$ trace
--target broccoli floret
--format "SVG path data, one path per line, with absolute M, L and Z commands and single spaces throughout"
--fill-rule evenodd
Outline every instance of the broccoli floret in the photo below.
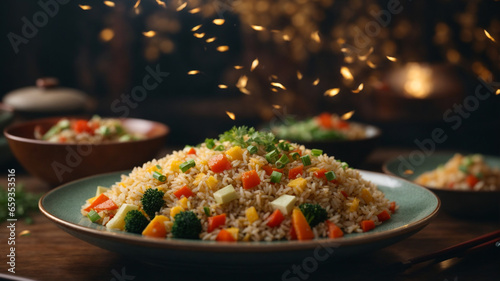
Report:
M 327 211 L 322 207 L 318 204 L 304 203 L 299 206 L 299 207 L 306 219 L 310 226 L 311 227 L 313 227 L 326 220 L 327 218 Z
M 140 211 L 136 210 L 132 210 L 127 213 L 124 219 L 125 223 L 125 230 L 128 232 L 140 234 L 146 228 L 149 223 L 149 221 Z
M 195 239 L 199 239 L 199 235 L 202 231 L 202 227 L 200 219 L 191 211 L 184 211 L 178 213 L 174 218 L 175 220 L 173 224 L 171 232 L 175 238 Z
M 164 206 L 165 202 L 163 198 L 164 194 L 165 193 L 157 189 L 151 189 L 151 188 L 146 190 L 141 200 L 141 201 L 143 205 L 143 209 L 146 213 L 151 219 L 154 218 L 156 212 L 160 211 L 160 209 Z

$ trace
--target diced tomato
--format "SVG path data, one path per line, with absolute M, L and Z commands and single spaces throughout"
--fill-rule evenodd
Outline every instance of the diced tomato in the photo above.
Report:
M 348 194 L 344 191 L 342 190 L 340 191 L 342 195 L 346 198 L 348 198 Z
M 209 233 L 211 232 L 220 226 L 225 224 L 226 222 L 226 215 L 224 212 L 224 214 L 208 217 L 208 225 L 207 232 Z
M 479 179 L 475 176 L 470 174 L 466 177 L 466 181 L 468 185 L 471 189 L 473 189 L 475 185 L 479 182 Z
M 188 155 L 192 154 L 196 155 L 196 151 L 195 148 L 192 147 L 187 153 Z
M 216 238 L 216 241 L 223 242 L 234 242 L 236 241 L 233 236 L 229 231 L 222 229 L 219 233 Z
M 303 170 L 304 166 L 303 165 L 299 165 L 301 166 L 298 166 L 289 170 L 288 174 L 288 178 L 290 179 L 294 179 L 298 177 L 300 175 L 302 175 Z
M 85 132 L 92 135 L 94 134 L 94 129 L 93 129 L 88 125 L 88 121 L 82 119 L 80 120 L 76 120 L 72 125 L 73 130 L 78 133 L 82 133 Z
M 327 220 L 326 222 L 328 226 L 328 237 L 331 238 L 336 238 L 343 237 L 344 235 L 343 231 L 336 225 L 332 222 Z
M 297 235 L 294 227 L 293 224 L 290 228 L 289 235 L 290 233 L 290 240 L 297 240 Z
M 255 170 L 253 170 L 243 173 L 242 178 L 241 176 L 242 184 L 244 189 L 250 189 L 260 184 L 261 181 L 259 176 Z
M 361 225 L 363 232 L 366 232 L 371 230 L 375 228 L 375 224 L 373 220 L 365 220 L 361 222 Z
M 270 227 L 275 227 L 281 224 L 281 223 L 285 218 L 283 215 L 280 210 L 276 209 L 269 217 L 267 222 L 266 225 Z
M 377 215 L 378 218 L 380 222 L 383 222 L 391 218 L 391 216 L 387 210 L 383 210 L 382 212 Z
M 315 119 L 318 124 L 319 125 L 323 128 L 326 129 L 330 129 L 334 128 L 334 126 L 333 119 L 331 114 L 325 112 L 317 116 Z
M 232 168 L 231 162 L 228 160 L 225 154 L 218 154 L 220 155 L 216 155 L 209 159 L 208 164 L 211 170 L 216 173 L 220 173 L 226 170 L 228 170 Z
M 271 175 L 273 171 L 277 171 L 278 172 L 283 173 L 284 169 L 280 169 L 273 167 L 272 167 L 269 165 L 265 165 L 261 167 L 263 168 L 262 169 L 267 173 L 265 174 L 269 176 Z
M 395 213 L 396 209 L 396 202 L 392 201 L 391 203 L 390 201 L 390 205 L 389 210 L 392 212 L 390 213 Z
M 173 193 L 179 199 L 183 196 L 187 198 L 193 196 L 194 194 L 189 188 L 188 186 L 184 186 Z

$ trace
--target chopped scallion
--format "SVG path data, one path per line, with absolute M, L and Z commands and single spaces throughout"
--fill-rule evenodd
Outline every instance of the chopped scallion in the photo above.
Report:
M 275 163 L 277 161 L 278 157 L 279 156 L 277 151 L 275 150 L 274 150 L 270 152 L 265 155 L 266 160 L 270 163 Z
M 194 160 L 192 159 L 190 160 L 189 160 L 179 165 L 180 170 L 184 173 L 196 165 Z
M 271 183 L 279 183 L 281 181 L 282 173 L 275 171 L 273 171 L 270 178 Z
M 289 159 L 288 158 L 284 153 L 281 157 L 276 163 L 277 168 L 282 169 L 280 168 L 284 168 L 287 163 L 289 163 Z
M 92 210 L 87 214 L 88 218 L 92 221 L 90 222 L 95 222 L 99 220 L 101 218 L 98 213 L 94 210 Z
M 342 162 L 341 165 L 341 167 L 345 170 L 347 168 L 349 168 L 349 166 L 346 162 Z
M 319 156 L 323 154 L 323 150 L 319 149 L 312 149 L 311 152 L 312 155 L 315 156 Z
M 279 143 L 278 144 L 278 148 L 282 150 L 283 151 L 289 151 L 290 149 L 290 144 L 284 141 L 283 141 Z
M 328 181 L 332 181 L 332 180 L 336 179 L 336 175 L 333 171 L 329 171 L 325 173 L 326 178 Z
M 154 176 L 152 177 L 156 179 L 161 182 L 167 181 L 166 180 L 166 176 L 162 175 L 160 172 L 156 171 L 154 171 L 152 175 Z
M 247 147 L 247 151 L 248 150 L 250 154 L 256 154 L 258 152 L 258 148 L 255 146 L 251 145 Z
M 162 169 L 160 165 L 157 164 L 156 167 L 157 169 L 161 170 Z
M 213 150 L 220 151 L 224 151 L 225 149 L 224 145 L 219 145 Z
M 457 168 L 459 168 L 459 170 L 466 174 L 468 174 L 468 170 L 466 166 L 462 165 L 461 165 Z
M 205 213 L 208 218 L 211 214 L 209 207 L 205 206 L 203 207 L 204 213 Z
M 291 156 L 293 160 L 297 160 L 300 159 L 300 154 L 298 152 L 294 152 L 291 154 L 289 155 Z
M 311 160 L 309 155 L 305 155 L 301 157 L 302 162 L 304 166 L 307 166 L 311 165 Z
M 214 139 L 212 139 L 206 138 L 205 141 L 206 147 L 210 149 L 214 148 L 215 147 L 215 143 Z

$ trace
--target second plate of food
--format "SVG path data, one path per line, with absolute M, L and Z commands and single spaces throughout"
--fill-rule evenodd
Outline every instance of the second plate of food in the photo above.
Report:
M 500 217 L 500 158 L 498 157 L 476 154 L 465 155 L 453 153 L 435 153 L 424 157 L 419 157 L 412 154 L 399 156 L 386 162 L 383 167 L 384 172 L 422 185 L 436 193 L 442 201 L 442 210 L 456 216 L 478 220 Z

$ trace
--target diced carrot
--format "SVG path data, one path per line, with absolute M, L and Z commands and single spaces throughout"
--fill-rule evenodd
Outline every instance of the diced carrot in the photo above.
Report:
M 150 237 L 165 238 L 167 233 L 166 228 L 164 222 L 170 220 L 166 217 L 161 215 L 157 216 L 155 216 L 155 217 L 147 226 L 147 227 L 143 230 L 142 235 Z
M 93 208 L 96 212 L 99 212 L 103 210 L 113 210 L 118 209 L 118 206 L 110 199 L 108 199 L 108 200 L 101 203 L 97 205 Z
M 334 127 L 340 129 L 346 129 L 350 127 L 349 123 L 343 120 L 338 120 L 338 121 L 334 123 Z
M 195 194 L 189 189 L 190 188 L 186 185 L 174 192 L 174 195 L 179 199 L 183 196 L 187 198 L 192 196 Z
M 210 160 L 209 158 L 208 164 L 211 170 L 216 173 L 220 173 L 226 170 L 228 170 L 232 168 L 231 163 L 227 158 L 225 154 L 214 155 Z
M 276 209 L 269 217 L 267 221 L 266 225 L 270 227 L 275 227 L 281 224 L 284 219 L 284 217 L 280 210 L 278 209 Z
M 267 173 L 265 174 L 269 176 L 271 175 L 273 171 L 277 171 L 278 172 L 283 173 L 284 170 L 283 169 L 279 169 L 274 167 L 272 167 L 269 165 L 264 165 L 263 167 L 262 165 L 262 169 Z
M 187 153 L 188 155 L 192 154 L 196 155 L 196 151 L 195 148 L 192 147 Z
M 93 209 L 98 205 L 107 201 L 110 200 L 104 193 L 103 193 L 93 200 L 93 201 L 88 207 L 83 210 L 87 212 L 90 211 L 92 209 Z
M 76 120 L 72 125 L 73 130 L 77 132 L 77 133 L 81 133 L 86 132 L 92 135 L 94 134 L 94 129 L 91 128 L 86 120 L 80 119 L 82 120 Z
M 225 224 L 226 222 L 226 215 L 224 212 L 224 214 L 208 217 L 208 225 L 207 232 L 209 233 L 211 232 L 220 226 Z
M 383 210 L 382 212 L 377 215 L 378 218 L 380 222 L 383 222 L 391 218 L 391 217 L 388 211 L 387 210 Z
M 306 240 L 311 240 L 314 238 L 314 234 L 309 225 L 305 217 L 301 211 L 297 208 L 295 208 L 292 213 L 292 225 L 295 229 L 296 234 L 299 241 Z
M 236 241 L 233 236 L 230 232 L 224 229 L 222 229 L 219 233 L 216 238 L 216 241 L 223 242 L 234 242 Z
M 392 201 L 391 203 L 390 201 L 390 205 L 389 210 L 392 212 L 390 213 L 395 213 L 396 209 L 396 202 Z
M 375 224 L 373 220 L 365 220 L 361 222 L 361 225 L 363 232 L 366 232 L 371 230 L 375 228 Z
M 289 170 L 288 174 L 288 178 L 290 179 L 294 179 L 298 177 L 296 176 L 302 175 L 303 170 L 304 166 L 303 165 L 299 165 L 301 166 L 298 166 Z
M 323 128 L 326 129 L 330 129 L 334 128 L 333 120 L 331 114 L 325 112 L 317 116 L 315 119 L 318 124 L 319 125 Z
M 293 228 L 293 224 L 290 228 L 289 235 L 290 233 L 290 240 L 297 240 L 297 236 L 294 226 Z
M 342 230 L 336 225 L 332 222 L 327 220 L 326 222 L 328 226 L 328 237 L 331 238 L 336 238 L 343 237 L 344 234 Z
M 260 184 L 261 181 L 259 176 L 255 170 L 253 170 L 243 173 L 242 178 L 241 176 L 242 184 L 244 189 L 250 189 Z
M 346 198 L 348 198 L 348 194 L 344 191 L 342 190 L 340 191 L 342 195 Z
M 473 189 L 475 185 L 479 182 L 479 179 L 475 176 L 471 174 L 470 174 L 466 177 L 466 181 L 468 185 L 471 189 Z
M 60 136 L 59 138 L 59 142 L 62 142 L 63 143 L 67 141 L 67 138 L 63 136 Z
M 320 169 L 314 172 L 314 175 L 316 178 L 320 178 L 326 180 L 325 172 L 326 173 L 329 171 L 325 169 Z M 335 179 L 331 180 L 330 182 L 334 183 L 338 183 L 339 182 Z

